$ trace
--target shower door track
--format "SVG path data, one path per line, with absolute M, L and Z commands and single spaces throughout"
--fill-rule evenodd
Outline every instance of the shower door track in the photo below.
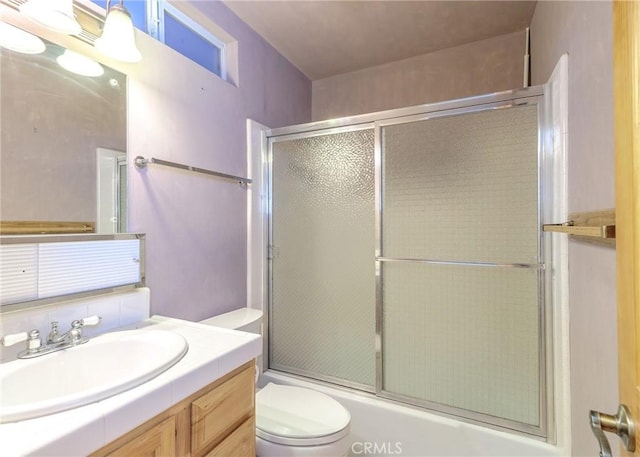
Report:
M 402 118 L 418 115 L 423 115 L 431 113 L 442 113 L 462 108 L 465 113 L 477 106 L 486 107 L 495 104 L 505 108 L 509 106 L 507 102 L 514 102 L 518 105 L 527 103 L 528 97 L 536 100 L 544 94 L 544 86 L 532 86 L 524 88 L 465 98 L 415 106 L 382 111 L 302 124 L 271 129 L 265 131 L 265 138 L 269 139 L 286 135 L 319 132 L 334 128 L 346 127 L 352 128 L 360 124 L 371 123 L 388 120 L 402 120 Z

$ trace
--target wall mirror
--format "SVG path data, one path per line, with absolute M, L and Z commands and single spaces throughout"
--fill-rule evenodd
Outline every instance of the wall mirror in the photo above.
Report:
M 0 222 L 0 235 L 68 233 L 113 233 L 126 232 L 127 196 L 126 127 L 126 76 L 102 64 L 80 71 L 94 76 L 86 76 L 67 70 L 69 51 L 44 39 L 46 47 L 43 53 L 30 55 L 0 48 Z

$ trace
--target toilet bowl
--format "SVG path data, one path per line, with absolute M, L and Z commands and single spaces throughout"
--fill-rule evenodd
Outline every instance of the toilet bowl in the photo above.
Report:
M 348 454 L 350 444 L 349 435 L 350 415 L 347 409 L 328 395 L 310 389 L 269 383 L 256 393 L 256 449 L 258 457 L 342 457 Z M 201 321 L 203 324 L 261 334 L 262 311 L 244 308 Z

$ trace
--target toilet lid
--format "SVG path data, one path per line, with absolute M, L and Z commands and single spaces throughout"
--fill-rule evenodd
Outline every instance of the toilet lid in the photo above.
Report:
M 258 435 L 270 441 L 278 442 L 284 441 L 312 440 L 316 444 L 326 443 L 335 441 L 348 433 L 347 428 L 350 422 L 350 414 L 341 404 L 327 395 L 310 389 L 289 386 L 285 386 L 269 383 L 256 394 L 256 427 Z

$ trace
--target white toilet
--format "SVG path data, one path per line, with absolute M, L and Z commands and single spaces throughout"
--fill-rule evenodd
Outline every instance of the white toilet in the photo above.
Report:
M 258 457 L 342 457 L 348 454 L 350 444 L 349 437 L 350 413 L 340 403 L 327 395 L 310 389 L 270 383 L 256 393 L 256 449 Z M 201 321 L 203 324 L 261 334 L 262 320 L 262 311 L 254 309 L 244 308 Z M 257 365 L 261 367 L 262 360 Z

